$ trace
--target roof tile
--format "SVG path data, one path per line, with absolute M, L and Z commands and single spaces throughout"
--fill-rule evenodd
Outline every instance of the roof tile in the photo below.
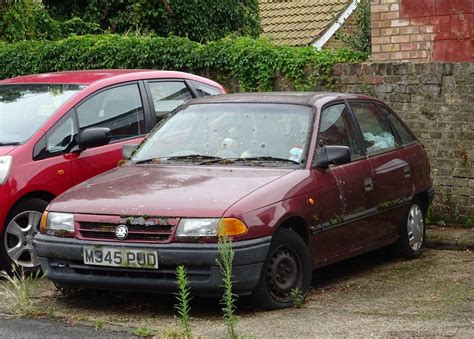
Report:
M 277 44 L 284 44 L 296 46 L 307 45 L 318 39 L 349 4 L 352 0 L 260 0 L 260 14 L 262 22 L 263 35 L 269 37 Z

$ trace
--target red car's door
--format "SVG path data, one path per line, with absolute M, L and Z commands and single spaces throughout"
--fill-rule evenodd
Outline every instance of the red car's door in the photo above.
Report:
M 167 114 L 181 103 L 190 100 L 194 96 L 184 80 L 176 79 L 156 79 L 145 82 L 136 82 L 123 84 L 104 89 L 88 98 L 76 107 L 78 126 L 80 132 L 89 127 L 105 127 L 110 128 L 112 137 L 111 141 L 108 145 L 87 149 L 80 153 L 71 154 L 73 162 L 73 180 L 76 184 L 110 169 L 115 168 L 122 157 L 122 145 L 127 144 L 138 144 L 142 140 L 144 135 L 152 129 L 157 120 Z
M 69 155 L 72 161 L 73 183 L 77 184 L 89 178 L 116 167 L 121 157 L 121 153 L 122 145 L 126 143 L 139 143 L 143 136 L 147 131 L 147 127 L 145 121 L 145 109 L 142 98 L 142 94 L 138 83 L 128 83 L 122 85 L 111 87 L 94 94 L 81 103 L 76 108 L 77 120 L 80 139 L 81 132 L 88 128 L 99 127 L 106 127 L 110 129 L 111 133 L 111 140 L 109 144 L 102 146 L 90 148 L 78 153 L 72 153 Z

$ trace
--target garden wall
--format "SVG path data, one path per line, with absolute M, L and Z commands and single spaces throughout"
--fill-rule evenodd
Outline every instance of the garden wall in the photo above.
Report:
M 468 218 L 472 223 L 474 214 L 474 63 L 383 63 L 361 64 L 338 64 L 334 66 L 335 91 L 369 94 L 384 100 L 399 113 L 425 146 L 431 160 L 431 170 L 437 192 L 434 204 L 434 213 L 444 220 L 464 223 Z

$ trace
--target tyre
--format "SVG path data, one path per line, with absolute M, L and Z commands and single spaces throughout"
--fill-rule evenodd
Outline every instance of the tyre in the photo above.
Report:
M 11 271 L 13 264 L 27 273 L 37 271 L 40 267 L 38 259 L 33 248 L 33 238 L 38 233 L 41 216 L 48 203 L 42 199 L 34 198 L 29 198 L 22 201 L 12 208 L 8 216 L 1 235 L 0 244 L 0 265 L 4 270 Z
M 258 305 L 266 309 L 276 309 L 289 307 L 293 305 L 292 290 L 297 288 L 305 295 L 309 288 L 311 280 L 311 263 L 308 249 L 302 238 L 290 229 L 282 228 L 275 233 L 270 248 L 263 266 L 259 282 L 253 294 Z
M 397 249 L 400 255 L 407 258 L 415 258 L 421 255 L 425 239 L 425 233 L 426 229 L 424 221 L 424 207 L 418 199 L 414 199 L 410 205 L 407 212 L 404 217 L 400 226 L 400 231 Z

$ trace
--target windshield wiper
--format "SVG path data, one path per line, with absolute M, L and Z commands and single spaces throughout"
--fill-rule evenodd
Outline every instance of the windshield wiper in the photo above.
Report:
M 301 164 L 301 163 L 290 159 L 268 156 L 259 156 L 255 157 L 247 157 L 232 159 L 235 161 L 253 161 L 272 162 L 285 162 L 295 164 Z
M 161 157 L 142 160 L 135 162 L 135 164 L 142 164 L 151 162 L 156 161 L 164 160 L 167 161 L 171 160 L 172 161 L 186 160 L 195 161 L 218 161 L 225 160 L 225 159 L 215 156 L 204 155 L 198 154 L 190 154 L 188 155 Z
M 223 158 L 216 156 L 205 155 L 197 154 L 188 154 L 190 155 L 175 156 L 167 157 L 166 160 L 215 160 L 217 161 L 224 160 Z
M 288 163 L 301 165 L 301 163 L 290 159 L 276 157 L 268 156 L 260 156 L 256 157 L 252 157 L 232 158 L 228 158 L 214 159 L 200 163 L 203 164 L 220 163 L 220 162 L 224 163 L 247 162 L 286 162 Z
M 20 142 L 0 142 L 0 146 L 13 146 L 20 145 Z

